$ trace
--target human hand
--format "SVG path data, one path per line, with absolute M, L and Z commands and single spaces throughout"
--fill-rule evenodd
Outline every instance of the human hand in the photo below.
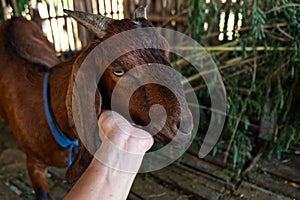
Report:
M 114 144 L 114 146 L 124 151 L 131 153 L 139 154 L 143 154 L 150 149 L 153 144 L 153 137 L 147 132 L 141 129 L 137 128 L 133 126 L 123 117 L 119 114 L 113 111 L 104 111 L 101 115 L 99 119 L 98 123 L 100 130 L 100 136 L 102 143 L 110 142 Z
M 94 155 L 94 158 L 99 161 L 106 166 L 119 171 L 131 173 L 137 173 L 140 167 L 145 153 L 153 144 L 153 138 L 150 134 L 143 130 L 135 127 L 131 125 L 128 121 L 119 114 L 115 112 L 111 111 L 104 111 L 101 115 L 98 123 L 100 131 L 100 137 L 102 142 L 100 147 Z
M 65 198 L 65 200 L 97 199 L 116 200 L 116 199 L 125 200 L 129 192 L 137 172 L 140 166 L 145 153 L 153 144 L 153 139 L 150 134 L 140 129 L 133 127 L 127 120 L 117 113 L 112 111 L 106 111 L 101 114 L 98 123 L 100 131 L 100 137 L 102 141 L 101 145 L 95 154 L 93 160 L 87 169 L 72 189 Z

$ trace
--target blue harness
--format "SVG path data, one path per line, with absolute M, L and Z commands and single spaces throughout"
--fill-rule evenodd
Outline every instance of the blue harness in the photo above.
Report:
M 74 147 L 76 148 L 75 150 L 76 156 L 78 153 L 78 141 L 77 139 L 73 140 L 70 140 L 61 130 L 58 126 L 54 118 L 49 101 L 48 88 L 48 82 L 49 72 L 47 71 L 44 78 L 43 91 L 44 104 L 46 116 L 47 121 L 53 136 L 58 144 L 62 147 L 65 148 L 69 148 L 68 161 L 68 165 L 69 167 L 72 163 L 72 152 Z

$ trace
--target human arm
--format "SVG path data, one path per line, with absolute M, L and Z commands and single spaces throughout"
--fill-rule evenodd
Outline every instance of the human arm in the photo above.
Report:
M 133 127 L 128 121 L 118 114 L 111 111 L 106 111 L 101 114 L 99 121 L 99 126 L 102 131 L 100 131 L 100 137 L 102 141 L 101 147 L 97 151 L 93 160 L 89 166 L 65 198 L 65 200 L 94 199 L 117 200 L 126 199 L 139 167 L 141 164 L 144 153 L 153 145 L 153 139 L 150 134 L 140 129 Z M 138 154 L 136 158 L 134 168 L 132 168 L 131 172 L 125 172 L 115 168 L 117 166 L 122 162 L 119 158 L 119 156 L 114 154 L 111 150 L 112 144 L 113 144 L 120 149 L 126 152 Z M 106 163 L 104 164 L 96 159 L 102 156 L 108 156 L 110 163 L 114 163 L 116 166 L 110 166 Z

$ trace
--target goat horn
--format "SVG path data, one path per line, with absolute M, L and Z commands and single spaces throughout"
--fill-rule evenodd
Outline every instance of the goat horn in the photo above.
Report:
M 102 38 L 105 36 L 105 30 L 107 29 L 107 25 L 113 21 L 115 21 L 113 19 L 100 15 L 93 14 L 79 11 L 73 11 L 64 9 L 64 12 L 71 16 L 72 17 L 77 21 L 84 26 L 89 30 L 94 33 L 97 37 Z
M 135 10 L 135 19 L 139 18 L 143 18 L 147 19 L 147 11 L 148 5 L 143 5 L 145 6 L 141 6 Z

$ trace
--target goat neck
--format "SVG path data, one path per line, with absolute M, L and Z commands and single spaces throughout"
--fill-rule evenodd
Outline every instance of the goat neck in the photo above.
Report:
M 70 79 L 72 70 L 73 60 L 70 61 L 65 63 L 62 63 L 52 68 L 50 71 L 49 77 L 48 84 L 49 91 L 48 92 L 50 100 L 50 105 L 56 121 L 61 130 L 71 139 L 75 139 L 77 137 L 76 136 L 73 131 L 70 127 L 68 121 L 68 117 L 66 105 L 66 98 Z

